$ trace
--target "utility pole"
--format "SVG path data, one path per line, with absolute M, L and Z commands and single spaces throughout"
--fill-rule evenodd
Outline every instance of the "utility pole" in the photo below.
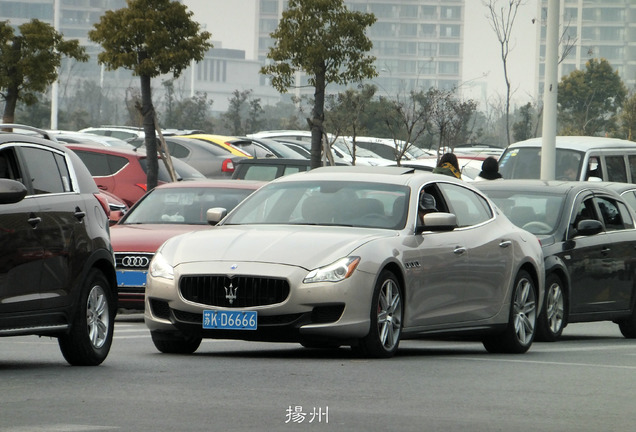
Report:
M 556 150 L 557 100 L 558 78 L 557 68 L 558 64 L 559 15 L 560 7 L 560 0 L 548 0 L 545 67 L 544 88 L 543 103 L 544 103 L 542 144 L 541 157 L 541 180 L 555 180 Z

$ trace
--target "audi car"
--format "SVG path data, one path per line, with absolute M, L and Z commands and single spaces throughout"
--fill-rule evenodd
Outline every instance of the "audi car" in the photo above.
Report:
M 265 183 L 260 182 L 227 180 L 195 180 L 186 182 L 167 183 L 157 187 L 143 196 L 141 200 L 115 225 L 111 227 L 111 242 L 115 252 L 118 293 L 118 307 L 133 310 L 143 310 L 147 271 L 150 260 L 159 246 L 170 237 L 186 232 L 211 228 L 207 220 L 207 209 L 217 207 L 223 208 L 227 211 L 231 210 L 243 199 Z
M 394 355 L 402 338 L 453 336 L 481 340 L 488 352 L 525 353 L 533 342 L 537 315 L 543 300 L 544 260 L 537 237 L 511 223 L 486 196 L 459 179 L 397 167 L 341 166 L 320 168 L 279 178 L 258 189 L 226 216 L 222 209 L 208 210 L 208 219 L 220 222 L 215 228 L 169 238 L 156 252 L 148 269 L 144 318 L 156 348 L 163 353 L 191 353 L 197 350 L 203 338 L 260 341 L 297 342 L 306 347 L 331 347 L 350 346 L 358 355 L 383 358 Z M 420 195 L 426 204 L 420 211 Z

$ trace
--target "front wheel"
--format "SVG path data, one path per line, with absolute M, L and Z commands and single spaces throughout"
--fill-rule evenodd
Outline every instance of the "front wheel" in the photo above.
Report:
M 546 292 L 544 305 L 543 309 L 538 318 L 536 340 L 540 341 L 551 342 L 555 341 L 559 339 L 567 323 L 567 299 L 563 284 L 560 278 L 554 274 L 550 274 L 546 279 Z
M 402 328 L 403 303 L 401 287 L 396 277 L 391 271 L 383 270 L 376 283 L 372 300 L 370 318 L 371 324 L 369 334 L 360 340 L 358 345 L 352 347 L 356 352 L 368 357 L 385 358 L 393 356 L 397 350 L 399 344 Z
M 89 274 L 81 293 L 79 307 L 71 323 L 71 327 L 68 333 L 59 337 L 58 342 L 63 355 L 69 364 L 83 366 L 93 366 L 101 364 L 108 355 L 112 342 L 116 310 L 114 296 L 109 284 L 102 272 L 94 269 Z
M 537 317 L 537 312 L 536 302 L 537 296 L 535 284 L 528 272 L 521 270 L 518 274 L 515 280 L 512 296 L 512 301 L 508 324 L 506 330 L 502 333 L 489 336 L 483 340 L 483 344 L 487 351 L 493 353 L 525 353 L 530 347 L 533 341 Z
M 156 348 L 162 353 L 179 354 L 193 354 L 198 348 L 202 341 L 202 337 L 194 335 L 187 335 L 180 333 L 167 333 L 155 331 L 151 331 L 151 338 Z

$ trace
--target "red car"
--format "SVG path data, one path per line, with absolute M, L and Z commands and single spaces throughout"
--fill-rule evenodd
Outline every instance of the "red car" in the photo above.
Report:
M 206 215 L 208 208 L 223 207 L 229 212 L 241 201 L 265 183 L 263 182 L 222 179 L 169 183 L 159 186 L 145 195 L 117 224 L 111 227 L 111 242 L 115 253 L 119 303 L 120 308 L 143 310 L 147 268 L 155 252 L 164 241 L 176 235 L 195 230 L 210 229 Z
M 112 225 L 118 222 L 126 213 L 129 209 L 128 205 L 119 198 L 113 194 L 104 190 L 100 190 L 99 192 L 106 200 L 108 204 L 109 210 L 109 225 Z
M 112 147 L 96 146 L 77 144 L 65 144 L 65 146 L 73 150 L 80 158 L 89 170 L 100 190 L 109 192 L 120 198 L 130 207 L 147 192 L 147 168 L 145 151 L 140 149 L 134 150 Z M 200 172 L 181 161 L 173 157 L 172 160 L 178 179 L 201 179 L 205 178 Z M 158 183 L 163 184 L 171 181 L 169 172 L 160 160 L 158 175 Z

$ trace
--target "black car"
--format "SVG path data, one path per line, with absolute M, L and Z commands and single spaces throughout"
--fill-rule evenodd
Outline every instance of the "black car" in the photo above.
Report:
M 636 244 L 635 213 L 616 192 L 598 182 L 577 182 L 526 180 L 496 180 L 473 183 L 493 200 L 499 208 L 513 223 L 537 236 L 543 248 L 546 272 L 546 289 L 545 302 L 537 323 L 537 340 L 554 341 L 560 337 L 564 328 L 570 323 L 609 320 L 618 324 L 621 332 L 626 338 L 636 338 L 636 315 L 635 310 L 636 288 Z
M 33 335 L 57 337 L 64 358 L 72 365 L 99 365 L 108 355 L 112 341 L 116 311 L 116 281 L 113 252 L 109 239 L 108 202 L 99 191 L 91 175 L 78 157 L 71 151 L 50 139 L 25 134 L 0 132 L 0 336 Z
M 309 171 L 311 164 L 309 159 L 262 158 L 255 158 L 253 159 L 245 159 L 241 160 L 236 164 L 234 172 L 232 176 L 233 179 L 248 180 L 270 181 L 274 179 L 282 176 L 304 171 Z

